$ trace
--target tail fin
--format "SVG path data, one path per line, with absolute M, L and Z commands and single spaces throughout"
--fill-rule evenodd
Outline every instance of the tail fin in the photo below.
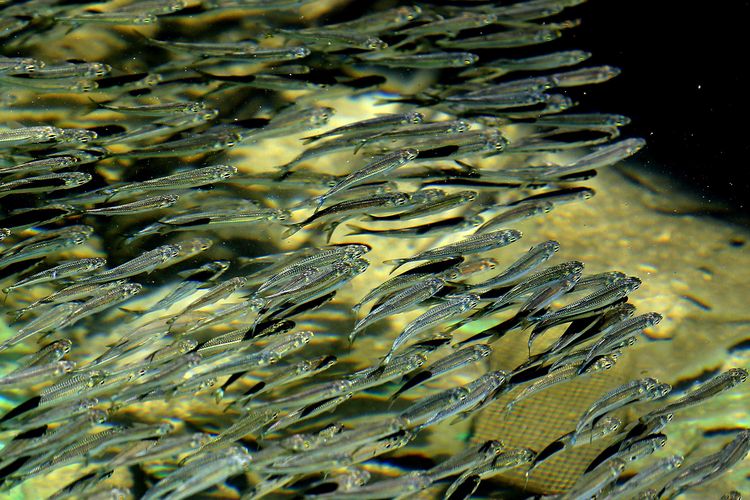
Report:
M 410 261 L 410 259 L 390 259 L 392 260 L 387 260 L 382 263 L 387 264 L 395 264 L 395 266 L 391 271 L 389 274 L 392 274 L 399 268 Z
M 362 235 L 371 234 L 371 232 L 369 229 L 359 226 L 351 224 L 347 224 L 347 228 L 354 230 L 346 234 L 346 236 Z
M 297 232 L 303 228 L 304 227 L 300 224 L 289 224 L 285 225 L 286 228 L 282 234 L 282 239 L 286 239 L 297 233 Z
M 325 136 L 323 135 L 325 134 L 317 134 L 319 135 L 314 135 L 301 138 L 300 140 L 301 140 L 303 145 L 307 145 L 320 139 Z

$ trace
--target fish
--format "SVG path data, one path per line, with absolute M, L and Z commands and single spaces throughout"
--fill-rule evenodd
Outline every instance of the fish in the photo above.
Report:
M 479 296 L 474 294 L 467 294 L 456 297 L 430 309 L 408 324 L 401 333 L 397 336 L 387 354 L 383 359 L 383 363 L 388 363 L 397 349 L 407 341 L 423 331 L 434 327 L 442 323 L 475 307 L 479 300 Z
M 560 249 L 560 243 L 550 240 L 531 247 L 528 252 L 507 268 L 501 273 L 483 282 L 470 286 L 470 290 L 474 291 L 491 289 L 517 281 L 527 275 L 554 255 Z
M 164 266 L 172 259 L 178 256 L 179 252 L 179 248 L 175 245 L 164 245 L 146 252 L 120 265 L 108 270 L 99 272 L 89 277 L 80 280 L 79 284 L 87 284 L 102 283 L 110 281 L 114 281 L 130 277 L 143 273 L 147 273 Z
M 243 277 L 235 277 L 217 284 L 206 291 L 206 293 L 186 306 L 178 315 L 171 318 L 167 321 L 170 324 L 175 322 L 183 315 L 207 306 L 226 298 L 241 288 L 245 286 L 247 280 Z
M 464 67 L 474 64 L 479 60 L 479 56 L 475 54 L 467 52 L 431 52 L 429 53 L 421 53 L 398 55 L 382 55 L 378 54 L 373 57 L 359 56 L 359 59 L 363 62 L 375 65 L 400 68 L 416 68 L 427 69 Z
M 75 15 L 63 16 L 55 16 L 54 20 L 59 23 L 77 25 L 93 23 L 94 24 L 133 25 L 150 25 L 157 22 L 157 16 L 150 14 L 140 14 L 124 12 L 113 12 L 103 13 L 95 12 L 93 13 L 83 13 Z
M 196 187 L 225 181 L 237 173 L 236 167 L 222 165 L 199 168 L 140 182 L 131 183 L 104 189 L 103 193 L 109 197 L 123 193 L 133 191 L 151 191 L 180 189 Z
M 419 153 L 418 150 L 411 148 L 397 151 L 379 158 L 360 169 L 353 172 L 342 179 L 334 186 L 322 195 L 316 198 L 317 206 L 316 213 L 328 198 L 351 187 L 367 182 L 375 178 L 383 176 L 416 158 Z
M 731 389 L 738 384 L 742 383 L 746 380 L 748 375 L 746 370 L 742 368 L 732 368 L 717 375 L 676 401 L 643 416 L 640 420 L 645 421 L 664 415 L 671 414 L 677 411 L 699 404 L 705 400 L 727 390 Z
M 363 120 L 338 127 L 319 134 L 302 138 L 303 144 L 308 144 L 330 136 L 356 134 L 366 131 L 371 132 L 387 131 L 390 127 L 413 124 L 421 124 L 425 116 L 417 111 L 404 113 L 381 115 L 374 118 Z
M 635 317 L 609 327 L 602 332 L 602 338 L 592 346 L 587 357 L 584 361 L 579 369 L 579 373 L 584 370 L 589 366 L 591 360 L 612 348 L 629 337 L 642 331 L 646 328 L 652 327 L 658 324 L 663 317 L 657 313 L 648 313 L 643 315 Z
M 18 311 L 18 317 L 29 311 L 46 304 L 63 304 L 72 302 L 80 299 L 99 295 L 112 288 L 120 287 L 127 280 L 116 280 L 111 282 L 101 283 L 91 283 L 73 284 L 38 300 Z
M 387 264 L 395 264 L 396 266 L 391 272 L 405 264 L 411 262 L 423 260 L 434 260 L 454 257 L 486 251 L 506 246 L 520 239 L 522 235 L 520 231 L 509 229 L 478 235 L 472 235 L 456 243 L 433 249 L 422 252 L 414 257 L 388 260 L 383 262 Z
M 436 294 L 446 284 L 441 278 L 426 278 L 426 279 L 400 291 L 393 294 L 371 310 L 368 315 L 357 322 L 349 335 L 349 342 L 353 342 L 358 332 L 363 330 L 373 323 L 383 318 L 412 308 Z
M 671 389 L 670 385 L 660 384 L 654 378 L 645 378 L 628 382 L 616 388 L 602 396 L 593 403 L 580 418 L 576 426 L 576 435 L 588 427 L 591 427 L 598 417 L 630 403 L 641 401 L 655 400 L 664 397 Z M 572 440 L 575 441 L 575 435 Z
M 68 339 L 61 339 L 50 343 L 40 348 L 39 351 L 27 355 L 17 361 L 17 367 L 8 374 L 16 373 L 22 369 L 34 366 L 46 364 L 53 361 L 58 361 L 70 351 L 72 347 L 72 342 Z
M 310 50 L 305 47 L 291 47 L 279 49 L 262 48 L 253 42 L 239 42 L 221 43 L 205 42 L 199 43 L 189 42 L 163 41 L 143 36 L 143 39 L 148 43 L 171 51 L 182 52 L 199 55 L 205 57 L 212 57 L 226 59 L 238 59 L 242 60 L 251 59 L 282 61 L 301 59 L 310 55 Z
M 495 33 L 455 39 L 441 39 L 436 42 L 438 46 L 449 48 L 456 48 L 469 50 L 478 49 L 500 49 L 504 48 L 528 46 L 550 42 L 563 35 L 559 30 L 551 29 L 540 26 L 537 30 L 525 29 L 503 31 Z
M 263 283 L 257 288 L 256 295 L 277 287 L 281 284 L 295 277 L 300 270 L 314 266 L 323 266 L 332 264 L 340 260 L 348 260 L 358 258 L 372 250 L 370 246 L 365 244 L 356 243 L 354 244 L 334 245 L 320 249 L 314 249 L 309 255 L 302 254 L 299 259 L 286 262 Z
M 169 194 L 167 195 L 158 195 L 142 199 L 137 201 L 111 206 L 87 209 L 85 211 L 86 214 L 108 216 L 129 215 L 136 214 L 169 208 L 175 205 L 179 200 L 179 195 Z
M 462 387 L 465 391 L 465 397 L 454 403 L 450 404 L 436 412 L 425 422 L 418 427 L 420 429 L 437 423 L 457 414 L 459 419 L 464 418 L 473 412 L 475 412 L 484 407 L 492 401 L 497 392 L 507 380 L 507 373 L 501 370 L 497 370 L 488 372 L 468 384 Z
M 431 479 L 420 472 L 413 472 L 396 477 L 373 482 L 359 487 L 352 488 L 343 493 L 333 492 L 315 496 L 318 498 L 337 499 L 343 499 L 360 498 L 364 499 L 381 498 L 391 498 L 402 495 L 418 492 L 427 488 L 432 484 Z
M 621 69 L 608 65 L 604 65 L 593 67 L 587 67 L 579 69 L 551 75 L 549 77 L 554 86 L 564 88 L 605 82 L 617 76 L 621 73 Z
M 417 207 L 408 211 L 386 216 L 368 216 L 368 220 L 377 221 L 405 221 L 428 216 L 457 208 L 465 204 L 473 202 L 477 196 L 477 192 L 473 191 L 462 191 L 444 197 Z
M 619 459 L 615 459 L 591 473 L 580 477 L 576 484 L 563 494 L 561 498 L 568 500 L 583 498 L 591 498 L 596 496 L 611 484 L 616 481 L 625 468 L 626 462 Z
M 427 381 L 432 380 L 450 372 L 461 369 L 470 364 L 476 363 L 489 356 L 492 352 L 492 348 L 484 344 L 478 344 L 458 350 L 425 368 L 417 371 L 405 379 L 404 383 L 389 399 L 394 400 L 406 391 L 419 385 Z
M 528 479 L 531 473 L 538 467 L 553 456 L 569 448 L 592 443 L 593 441 L 601 439 L 615 433 L 622 425 L 622 421 L 616 417 L 604 416 L 595 423 L 589 430 L 585 431 L 576 439 L 574 439 L 575 431 L 570 432 L 563 435 L 550 443 L 537 453 L 525 473 L 525 477 Z
M 628 462 L 639 460 L 654 453 L 666 445 L 667 439 L 664 434 L 651 434 L 632 442 L 626 447 L 622 447 L 620 450 L 613 453 L 607 448 L 589 464 L 585 472 L 588 473 L 605 464 L 609 461 L 617 459 L 622 459 Z
M 130 106 L 126 105 L 115 105 L 107 103 L 95 103 L 98 108 L 109 110 L 124 114 L 132 114 L 142 116 L 171 116 L 184 113 L 189 114 L 203 112 L 208 108 L 204 102 L 172 102 L 170 103 L 147 104 Z
M 732 468 L 735 464 L 744 459 L 750 449 L 750 431 L 745 429 L 739 432 L 731 442 L 726 445 L 717 453 L 703 457 L 689 466 L 681 469 L 679 473 L 668 481 L 659 491 L 658 497 L 673 498 L 686 489 L 698 484 L 703 484 L 717 477 L 728 469 Z
M 44 334 L 43 337 L 53 330 L 60 328 L 64 325 L 69 317 L 80 308 L 80 304 L 72 302 L 60 304 L 43 312 L 33 320 L 26 323 L 23 327 L 19 328 L 17 334 L 6 340 L 0 346 L 0 352 L 10 348 L 37 334 Z
M 286 238 L 291 236 L 300 230 L 320 220 L 333 218 L 337 221 L 327 223 L 327 226 L 334 228 L 343 220 L 353 215 L 369 212 L 376 210 L 392 210 L 393 208 L 405 205 L 410 201 L 408 197 L 405 193 L 398 192 L 394 193 L 388 193 L 365 198 L 348 200 L 335 204 L 316 212 L 301 222 L 290 224 L 286 224 L 287 228 L 283 236 Z
M 534 452 L 526 448 L 518 448 L 500 451 L 493 459 L 466 471 L 462 474 L 450 485 L 445 494 L 446 498 L 450 497 L 466 485 L 470 485 L 469 496 L 477 489 L 481 480 L 500 474 L 504 471 L 518 467 L 531 461 L 534 456 Z
M 538 321 L 549 323 L 559 318 L 574 316 L 612 303 L 626 296 L 640 286 L 641 282 L 638 278 L 632 277 L 628 277 L 614 282 L 601 288 L 586 296 L 561 308 L 538 317 Z
M 66 172 L 62 173 L 53 173 L 41 175 L 10 181 L 0 182 L 0 197 L 29 193 L 49 192 L 56 190 L 64 190 L 76 188 L 86 183 L 90 182 L 92 178 L 91 174 L 78 172 Z
M 443 479 L 462 472 L 468 469 L 473 469 L 494 459 L 505 447 L 504 442 L 497 440 L 490 440 L 482 443 L 475 447 L 470 448 L 445 460 L 429 469 L 425 472 L 433 482 Z
M 0 223 L 15 230 L 23 230 L 31 227 L 44 225 L 63 220 L 67 217 L 76 215 L 80 212 L 74 206 L 63 204 L 51 204 L 44 207 L 37 208 L 19 209 L 14 210 L 8 214 L 8 216 L 1 220 Z
M 53 154 L 42 158 L 26 161 L 10 166 L 6 166 L 0 167 L 0 174 L 7 175 L 21 173 L 50 173 L 54 171 L 95 162 L 101 158 L 102 154 L 93 150 L 86 151 L 78 150 L 63 153 Z
M 366 228 L 351 224 L 347 224 L 348 228 L 353 230 L 346 235 L 351 236 L 365 235 L 383 237 L 416 238 L 433 237 L 441 234 L 459 232 L 479 226 L 483 221 L 482 217 L 475 216 L 467 217 L 459 216 L 415 226 L 400 227 L 395 229 L 389 229 L 375 230 Z
M 32 384 L 40 379 L 44 380 L 53 377 L 58 377 L 72 370 L 76 366 L 74 362 L 66 361 L 57 361 L 53 363 L 29 367 L 8 375 L 0 377 L 0 387 L 5 389 Z
M 628 479 L 625 483 L 616 485 L 608 494 L 614 499 L 630 498 L 635 493 L 652 485 L 657 481 L 679 468 L 684 463 L 684 458 L 680 455 L 672 455 L 672 456 L 660 459 L 640 471 L 634 476 Z
M 143 285 L 136 283 L 126 283 L 107 291 L 103 294 L 92 298 L 80 304 L 76 304 L 76 308 L 71 313 L 67 315 L 62 323 L 59 327 L 62 328 L 72 325 L 84 318 L 114 305 L 128 300 L 143 291 Z M 66 303 L 60 306 L 67 306 Z
M 252 456 L 242 447 L 232 447 L 225 452 L 212 457 L 213 459 L 206 463 L 198 463 L 203 467 L 182 467 L 178 473 L 169 476 L 172 480 L 168 485 L 164 485 L 163 480 L 157 483 L 144 493 L 143 500 L 149 499 L 160 498 L 169 493 L 169 499 L 186 498 L 215 484 L 223 483 L 227 478 L 238 474 L 248 469 L 252 462 Z
M 96 258 L 84 258 L 66 262 L 22 279 L 10 286 L 3 289 L 6 294 L 15 289 L 70 277 L 93 272 L 107 264 L 105 258 L 94 257 Z
M 581 363 L 572 363 L 553 370 L 533 382 L 506 404 L 506 412 L 510 412 L 519 402 L 546 389 L 558 384 L 574 380 L 576 376 L 591 375 L 611 368 L 615 364 L 616 360 L 611 356 L 603 356 L 595 360 L 597 361 L 582 372 L 580 368 Z

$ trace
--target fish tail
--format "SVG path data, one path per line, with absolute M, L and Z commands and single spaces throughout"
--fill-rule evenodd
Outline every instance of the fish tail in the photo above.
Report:
M 382 262 L 385 264 L 392 264 L 396 266 L 391 270 L 392 271 L 388 274 L 393 274 L 396 270 L 408 262 L 409 262 L 409 259 L 392 259 Z
M 322 207 L 327 197 L 323 196 L 319 196 L 312 199 L 311 202 L 316 203 L 317 203 L 317 205 L 313 213 L 313 215 L 317 214 L 317 213 Z
M 347 228 L 352 229 L 353 231 L 346 234 L 346 236 L 361 235 L 370 234 L 370 231 L 367 229 L 356 225 L 348 224 L 347 223 Z
M 314 135 L 301 138 L 300 140 L 301 140 L 303 145 L 307 145 L 320 139 L 323 136 L 320 134 L 316 135 Z
M 282 239 L 286 239 L 297 233 L 298 231 L 302 229 L 303 226 L 300 224 L 289 224 L 284 226 L 286 227 L 286 228 L 282 234 Z
M 325 228 L 327 232 L 326 235 L 326 242 L 329 244 L 331 240 L 334 233 L 336 229 L 339 225 L 341 223 L 337 222 L 333 222 L 329 226 Z

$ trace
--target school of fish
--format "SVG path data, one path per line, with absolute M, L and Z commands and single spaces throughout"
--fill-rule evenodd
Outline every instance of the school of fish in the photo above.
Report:
M 577 26 L 575 7 L 586 0 L 374 2 L 363 4 L 306 0 L 118 0 L 102 3 L 0 0 L 0 143 L 0 275 L 8 333 L 0 341 L 0 392 L 8 409 L 0 417 L 0 494 L 53 499 L 145 499 L 298 497 L 328 499 L 467 498 L 485 491 L 505 470 L 520 469 L 529 479 L 548 458 L 597 440 L 603 451 L 567 491 L 525 491 L 527 497 L 571 499 L 674 498 L 731 470 L 750 452 L 750 429 L 737 429 L 717 454 L 653 458 L 669 439 L 669 421 L 686 418 L 686 410 L 747 381 L 746 369 L 732 367 L 682 392 L 649 376 L 610 386 L 562 436 L 550 434 L 545 449 L 505 447 L 502 438 L 475 443 L 416 468 L 373 467 L 388 458 L 418 452 L 420 440 L 477 414 L 503 397 L 506 416 L 519 403 L 555 385 L 600 377 L 616 363 L 628 363 L 629 348 L 663 318 L 658 312 L 638 312 L 628 299 L 642 281 L 617 271 L 590 274 L 581 260 L 554 262 L 560 245 L 513 228 L 521 220 L 546 217 L 561 204 L 584 202 L 596 194 L 585 181 L 643 149 L 644 139 L 619 137 L 629 118 L 618 114 L 575 112 L 580 87 L 606 82 L 621 72 L 615 66 L 583 64 L 592 54 L 581 50 L 552 51 L 545 46 Z M 528 335 L 528 360 L 511 370 L 491 370 L 489 358 L 505 350 L 503 338 Z M 363 117 L 340 119 L 342 103 L 375 103 Z M 627 421 L 619 410 L 627 407 L 640 416 Z

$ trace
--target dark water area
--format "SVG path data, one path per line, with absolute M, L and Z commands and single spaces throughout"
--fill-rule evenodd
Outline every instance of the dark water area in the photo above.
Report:
M 725 204 L 738 216 L 746 220 L 750 210 L 746 195 L 750 189 L 750 171 L 747 167 L 750 153 L 746 121 L 750 111 L 746 85 L 746 66 L 743 62 L 743 47 L 747 47 L 747 21 L 750 17 L 750 2 L 740 1 L 711 3 L 678 1 L 620 0 L 614 1 L 590 1 L 574 10 L 584 22 L 560 44 L 594 52 L 591 63 L 616 65 L 624 70 L 621 75 L 606 85 L 595 89 L 585 99 L 586 108 L 606 109 L 625 114 L 634 120 L 625 133 L 647 138 L 649 146 L 639 155 L 649 169 L 662 172 L 675 180 L 671 189 L 679 189 L 682 185 L 695 192 L 707 207 Z

